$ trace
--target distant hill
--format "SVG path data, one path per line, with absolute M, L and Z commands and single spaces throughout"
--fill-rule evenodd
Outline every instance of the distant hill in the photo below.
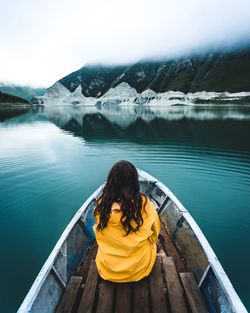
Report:
M 20 86 L 12 84 L 2 83 L 0 83 L 0 90 L 1 92 L 9 94 L 15 96 L 28 100 L 29 102 L 34 98 L 32 97 L 40 96 L 44 95 L 44 94 L 46 90 L 45 88 L 33 88 L 26 86 Z
M 126 82 L 140 93 L 148 89 L 161 93 L 168 91 L 180 91 L 186 93 L 190 92 L 192 93 L 200 91 L 229 92 L 233 93 L 245 91 L 250 91 L 250 46 L 238 49 L 211 50 L 203 53 L 182 57 L 162 60 L 153 62 L 145 60 L 129 65 L 109 66 L 94 64 L 89 64 L 74 72 L 64 77 L 58 81 L 71 92 L 75 91 L 77 87 L 81 86 L 81 93 L 86 97 L 92 97 L 99 98 L 111 88 L 115 87 L 121 83 Z
M 7 94 L 0 91 L 0 103 L 20 103 L 27 104 L 30 103 L 26 100 L 22 98 Z

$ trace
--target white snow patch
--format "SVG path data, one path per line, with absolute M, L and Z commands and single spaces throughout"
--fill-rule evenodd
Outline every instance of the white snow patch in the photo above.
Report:
M 71 92 L 59 82 L 57 82 L 49 88 L 47 90 L 44 96 L 44 98 L 48 99 L 50 98 L 55 99 L 53 98 L 65 97 L 69 97 L 71 94 Z
M 146 97 L 153 97 L 157 96 L 157 93 L 150 89 L 148 89 L 144 91 L 141 93 L 141 96 Z
M 112 104 L 122 106 L 127 105 L 138 106 L 169 106 L 178 104 L 189 105 L 197 105 L 197 102 L 207 100 L 211 105 L 213 100 L 238 100 L 250 96 L 250 92 L 240 92 L 236 93 L 222 92 L 210 92 L 204 91 L 184 94 L 183 92 L 177 91 L 169 91 L 162 93 L 157 93 L 150 89 L 145 90 L 141 93 L 138 93 L 135 88 L 131 87 L 128 83 L 124 82 L 121 83 L 115 87 L 109 89 L 101 98 L 84 97 L 81 91 L 81 85 L 78 86 L 75 91 L 71 93 L 68 89 L 58 82 L 57 82 L 47 90 L 44 96 L 38 98 L 44 101 L 45 105 L 79 105 L 94 106 L 98 101 L 98 105 L 106 105 L 108 102 L 112 107 Z M 101 84 L 101 80 L 97 82 Z
M 96 102 L 96 98 L 87 97 L 83 96 L 82 92 L 81 91 L 81 85 L 80 85 L 76 88 L 74 92 L 71 92 L 59 82 L 57 82 L 48 89 L 47 90 L 44 96 L 40 97 L 39 96 L 39 101 L 44 101 L 45 106 L 46 105 L 51 105 L 55 106 L 66 105 L 73 106 L 71 105 L 85 104 L 92 105 Z
M 124 82 L 120 83 L 120 84 L 113 88 L 111 88 L 98 100 L 105 99 L 114 99 L 114 98 L 123 100 L 126 99 L 136 97 L 138 96 L 138 94 L 135 88 L 131 87 L 128 83 Z

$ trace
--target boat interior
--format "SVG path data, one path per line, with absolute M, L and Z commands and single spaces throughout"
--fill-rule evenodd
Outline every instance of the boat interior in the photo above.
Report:
M 72 276 L 67 285 L 66 289 L 56 310 L 57 313 L 74 313 L 83 313 L 87 312 L 96 313 L 109 313 L 113 312 L 120 313 L 137 313 L 174 312 L 178 313 L 193 312 L 201 313 L 208 312 L 204 298 L 200 291 L 192 272 L 187 271 L 184 259 L 180 256 L 171 239 L 165 226 L 161 222 L 161 230 L 157 244 L 157 258 L 153 269 L 149 276 L 139 281 L 130 283 L 115 283 L 103 280 L 98 274 L 95 262 L 95 258 L 97 251 L 97 246 L 96 241 L 92 244 L 76 275 Z
M 144 171 L 138 170 L 140 178 L 140 189 L 155 205 L 161 221 L 161 229 L 157 244 L 157 256 L 155 264 L 150 275 L 137 282 L 127 283 L 114 283 L 103 280 L 98 274 L 95 262 L 97 246 L 93 229 L 94 220 L 93 212 L 97 199 L 101 193 L 104 185 L 100 186 L 84 203 L 67 226 L 38 275 L 20 307 L 17 313 L 53 313 L 57 312 L 92 313 L 127 312 L 131 313 L 148 312 L 156 313 L 165 312 L 174 313 L 180 312 L 243 313 L 247 312 L 203 233 L 190 214 L 171 191 L 162 183 Z

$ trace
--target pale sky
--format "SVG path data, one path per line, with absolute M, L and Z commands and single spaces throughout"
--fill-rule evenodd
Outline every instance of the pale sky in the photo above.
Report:
M 88 62 L 100 62 L 117 63 L 132 62 L 145 57 L 170 56 L 191 51 L 200 47 L 211 45 L 219 46 L 250 38 L 250 0 L 108 0 L 0 0 L 1 15 L 0 26 L 0 82 L 6 81 L 23 85 L 40 86 L 48 87 L 64 76 L 81 67 Z

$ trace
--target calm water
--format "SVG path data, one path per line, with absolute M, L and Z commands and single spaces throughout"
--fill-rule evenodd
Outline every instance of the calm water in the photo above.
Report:
M 249 241 L 250 225 L 250 138 L 250 109 L 235 107 L 222 108 L 210 107 L 176 107 L 161 109 L 124 108 L 115 110 L 87 108 L 73 108 L 60 107 L 30 112 L 0 123 L 0 241 L 1 247 L 0 270 L 1 283 L 0 288 L 0 313 L 15 312 L 29 289 L 33 281 L 65 227 L 86 198 L 103 182 L 112 164 L 121 159 L 131 160 L 138 167 L 147 171 L 167 185 L 187 208 L 200 226 L 246 307 L 250 310 L 249 269 L 250 257 Z

